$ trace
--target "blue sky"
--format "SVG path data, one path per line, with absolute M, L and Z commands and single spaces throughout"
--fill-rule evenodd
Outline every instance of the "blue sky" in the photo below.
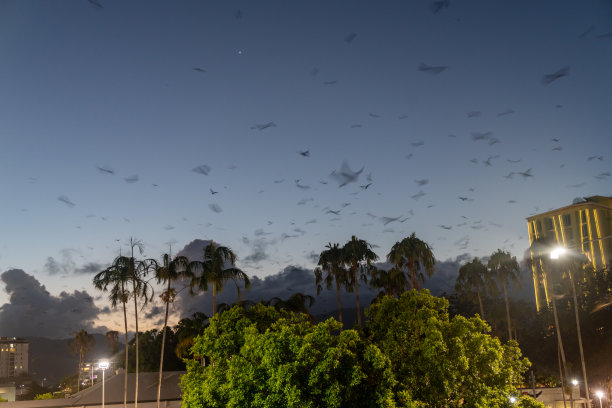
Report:
M 521 259 L 528 245 L 525 216 L 569 204 L 574 197 L 611 193 L 612 7 L 609 2 L 453 1 L 434 14 L 430 1 L 375 1 L 135 2 L 75 1 L 5 1 L 0 4 L 0 130 L 0 185 L 3 191 L 0 206 L 0 272 L 17 268 L 36 278 L 53 296 L 78 290 L 99 297 L 91 285 L 92 272 L 109 263 L 133 236 L 145 242 L 146 256 L 159 257 L 171 246 L 178 250 L 195 239 L 213 239 L 234 249 L 246 274 L 263 278 L 291 266 L 313 268 L 313 259 L 328 242 L 345 243 L 353 234 L 374 244 L 377 254 L 383 258 L 394 243 L 413 232 L 431 245 L 438 260 L 452 260 L 462 256 L 487 256 L 500 247 Z M 329 174 L 340 171 L 344 162 L 360 176 L 344 186 Z M 542 80 L 567 67 L 569 73 L 545 85 Z M 192 170 L 208 165 L 207 175 Z M 438 73 L 426 67 L 447 67 Z M 0 294 L 0 304 L 10 300 Z

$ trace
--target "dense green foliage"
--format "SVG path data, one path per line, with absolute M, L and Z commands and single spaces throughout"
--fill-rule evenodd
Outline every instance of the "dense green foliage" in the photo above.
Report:
M 182 381 L 184 406 L 188 408 L 215 407 L 456 407 L 463 406 L 509 407 L 509 396 L 516 392 L 513 384 L 518 383 L 529 364 L 514 342 L 503 346 L 498 339 L 489 335 L 487 325 L 478 318 L 448 317 L 448 301 L 431 296 L 428 292 L 408 291 L 398 298 L 383 297 L 367 311 L 369 319 L 363 331 L 340 330 L 341 324 L 332 319 L 314 325 L 307 316 L 258 304 L 249 309 L 235 307 L 212 318 L 209 327 L 196 339 L 192 353 L 206 357 L 206 366 L 197 360 L 188 361 L 187 372 Z

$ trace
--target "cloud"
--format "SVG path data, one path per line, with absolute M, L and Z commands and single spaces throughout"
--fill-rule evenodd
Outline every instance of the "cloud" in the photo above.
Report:
M 246 237 L 242 237 L 242 242 L 250 248 L 251 253 L 242 259 L 246 264 L 252 263 L 258 263 L 265 260 L 269 259 L 269 255 L 266 250 L 277 243 L 276 239 L 268 239 L 263 236 L 263 234 L 256 231 L 255 235 L 258 237 L 254 239 L 250 239 Z
M 60 259 L 57 259 L 51 256 L 47 257 L 44 267 L 44 271 L 51 275 L 85 274 L 90 274 L 99 272 L 106 268 L 106 266 L 95 262 L 88 262 L 83 265 L 78 267 L 74 260 L 74 256 L 80 254 L 77 250 L 69 248 L 60 250 Z
M 77 274 L 90 274 L 97 273 L 105 269 L 106 267 L 107 266 L 94 262 L 89 262 L 78 268 L 77 268 L 73 271 Z
M 46 289 L 35 277 L 19 269 L 12 269 L 0 274 L 0 280 L 4 283 L 10 302 L 0 306 L 0 326 L 3 332 L 15 336 L 32 336 L 54 338 L 65 338 L 73 332 L 83 329 L 89 332 L 107 332 L 107 327 L 94 327 L 99 315 L 109 312 L 108 308 L 100 309 L 94 303 L 94 299 L 86 291 L 62 292 L 57 296 L 51 295 Z

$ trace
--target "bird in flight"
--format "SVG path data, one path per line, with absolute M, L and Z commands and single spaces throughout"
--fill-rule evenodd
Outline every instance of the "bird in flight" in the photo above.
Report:
M 439 1 L 433 1 L 430 5 L 430 9 L 434 15 L 441 11 L 442 8 L 448 8 L 450 5 L 450 0 L 443 0 Z
M 515 173 L 520 175 L 525 179 L 531 177 L 533 177 L 533 174 L 531 172 L 532 169 L 530 168 L 523 172 L 519 172 Z
M 266 122 L 268 123 L 260 124 L 256 124 L 250 127 L 251 130 L 256 130 L 254 129 L 261 131 L 268 128 L 274 127 L 278 126 L 273 122 Z
M 306 151 L 300 151 L 299 154 L 304 157 L 310 157 L 310 151 L 308 150 L 304 150 Z
M 96 0 L 88 0 L 90 4 L 91 4 L 98 9 L 103 9 L 103 6 Z
M 203 69 L 199 67 L 194 67 L 193 70 L 201 73 L 206 73 L 206 70 Z
M 200 165 L 192 169 L 193 172 L 204 175 L 208 175 L 211 170 L 210 166 L 206 165 Z
M 569 65 L 562 68 L 551 74 L 547 74 L 543 76 L 541 81 L 544 86 L 548 85 L 557 80 L 568 75 L 569 75 L 570 66 Z
M 97 166 L 97 169 L 102 173 L 110 174 L 114 174 L 114 170 L 111 168 L 107 166 L 102 166 L 104 167 Z
M 508 109 L 504 111 L 497 114 L 498 118 L 499 117 L 507 115 L 512 114 L 515 112 L 513 109 Z
M 133 176 L 125 177 L 124 179 L 126 182 L 131 184 L 136 182 L 139 181 L 139 176 L 137 175 L 131 175 Z
M 370 186 L 373 183 L 371 182 L 369 183 L 368 183 L 364 185 L 360 185 L 360 188 L 364 190 L 367 190 Z
M 330 175 L 330 177 L 336 180 L 339 184 L 339 188 L 343 187 L 352 182 L 357 182 L 360 175 L 365 167 L 362 167 L 359 171 L 354 171 L 349 168 L 348 162 L 344 160 L 339 171 L 334 170 Z
M 348 44 L 352 43 L 352 42 L 355 38 L 357 34 L 353 32 L 351 32 L 344 37 L 344 41 Z
M 70 200 L 67 196 L 63 195 L 60 196 L 56 199 L 64 203 L 68 206 L 70 207 L 74 207 L 76 204 Z
M 209 188 L 209 190 L 212 196 L 213 195 L 218 194 L 218 191 L 215 191 L 211 188 Z
M 433 75 L 436 75 L 441 73 L 445 71 L 448 67 L 449 66 L 430 66 L 423 63 L 421 63 L 418 68 L 419 71 L 429 73 Z
M 223 211 L 221 207 L 217 204 L 216 204 L 212 203 L 214 204 L 209 204 L 209 209 L 212 211 L 216 213 L 219 213 Z

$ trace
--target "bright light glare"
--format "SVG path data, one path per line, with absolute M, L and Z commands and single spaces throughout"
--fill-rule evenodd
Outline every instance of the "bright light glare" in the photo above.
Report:
M 560 256 L 566 252 L 565 248 L 559 247 L 557 247 L 552 251 L 550 255 L 551 259 L 558 259 Z
M 513 396 L 509 398 L 510 403 L 512 404 L 516 403 L 516 398 Z
M 603 398 L 604 394 L 603 391 L 599 390 L 597 390 L 595 394 L 596 394 L 596 395 L 599 399 Z
M 574 380 L 573 378 L 572 383 L 574 386 L 578 385 L 578 382 L 575 378 Z
M 106 360 L 103 360 L 98 363 L 100 369 L 104 370 L 108 368 L 109 368 L 110 363 Z

